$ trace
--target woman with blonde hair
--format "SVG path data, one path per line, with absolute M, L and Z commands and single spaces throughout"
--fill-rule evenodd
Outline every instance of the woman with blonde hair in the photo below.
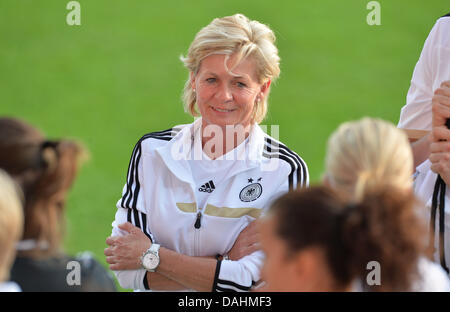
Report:
M 415 199 L 412 190 L 412 152 L 406 134 L 390 123 L 379 119 L 364 118 L 360 120 L 342 124 L 329 138 L 325 166 L 324 184 L 331 188 L 318 187 L 302 192 L 295 192 L 278 199 L 271 209 L 273 217 L 263 228 L 263 247 L 274 240 L 282 241 L 291 256 L 285 257 L 290 264 L 272 259 L 283 259 L 283 253 L 272 256 L 270 248 L 265 248 L 268 260 L 264 270 L 271 290 L 277 290 L 289 284 L 281 282 L 282 274 L 274 274 L 277 266 L 290 267 L 300 272 L 297 279 L 292 272 L 291 290 L 318 290 L 423 291 L 450 291 L 449 281 L 444 271 L 437 265 L 426 259 L 426 229 L 423 217 L 424 206 Z M 378 264 L 379 283 L 369 284 L 370 263 Z
M 79 164 L 85 152 L 80 144 L 72 140 L 65 139 L 49 140 L 37 129 L 25 122 L 15 118 L 1 117 L 0 125 L 0 168 L 8 172 L 24 192 L 24 225 L 20 240 L 16 246 L 17 256 L 11 271 L 11 279 L 19 284 L 23 291 L 115 291 L 115 285 L 113 280 L 105 269 L 94 259 L 86 254 L 82 257 L 73 257 L 66 254 L 62 249 L 62 240 L 64 235 L 65 205 L 67 194 L 76 176 Z M 80 269 L 80 283 L 71 284 L 67 282 L 68 264 L 73 261 L 77 261 Z
M 344 123 L 333 133 L 328 142 L 328 148 L 325 167 L 326 174 L 325 179 L 331 187 L 344 194 L 352 201 L 356 202 L 360 201 L 368 194 L 382 190 L 389 190 L 398 196 L 415 197 L 413 193 L 413 155 L 407 136 L 403 131 L 396 128 L 392 123 L 378 119 L 364 118 L 358 121 Z M 428 260 L 423 253 L 417 260 L 416 267 L 419 271 L 419 276 L 412 288 L 419 291 L 446 291 L 450 289 L 448 277 L 440 267 Z M 425 227 L 426 213 L 423 203 L 417 201 L 414 206 Z M 427 244 L 427 235 L 423 232 L 422 241 Z M 398 250 L 399 258 L 404 251 Z
M 348 199 L 354 201 L 359 201 L 367 191 L 383 187 L 390 187 L 396 190 L 412 195 L 412 154 L 407 136 L 403 131 L 399 130 L 391 123 L 380 119 L 367 118 L 342 124 L 329 138 L 326 156 L 324 181 L 350 198 Z
M 413 191 L 413 156 L 410 144 L 405 132 L 397 128 L 391 123 L 383 120 L 371 118 L 364 118 L 357 121 L 344 123 L 332 134 L 328 142 L 328 148 L 325 166 L 325 181 L 333 188 L 348 197 L 350 201 L 359 202 L 366 196 L 382 190 L 386 190 L 400 197 L 414 198 L 416 204 L 407 209 L 406 213 L 413 208 L 426 229 L 426 211 L 424 205 L 415 198 Z M 439 266 L 427 259 L 429 250 L 425 250 L 417 259 L 416 266 L 419 276 L 411 286 L 413 290 L 422 291 L 450 291 L 448 276 Z M 423 233 L 420 238 L 426 247 L 427 241 L 427 234 Z M 406 252 L 400 249 L 396 252 L 399 258 Z M 392 242 L 393 249 L 395 249 L 395 237 Z M 386 218 L 396 212 L 387 213 Z M 412 259 L 407 262 L 411 263 Z
M 186 57 L 181 58 L 189 72 L 183 95 L 185 111 L 198 119 L 191 124 L 173 127 L 165 131 L 153 132 L 142 137 L 135 146 L 128 169 L 127 181 L 118 204 L 112 234 L 106 242 L 109 246 L 104 252 L 122 287 L 135 289 L 168 290 L 233 291 L 248 291 L 259 281 L 262 255 L 257 245 L 246 249 L 249 255 L 240 259 L 231 259 L 227 256 L 241 231 L 262 214 L 273 199 L 289 190 L 308 185 L 308 171 L 305 163 L 297 154 L 275 139 L 264 133 L 259 125 L 266 115 L 270 86 L 280 73 L 278 51 L 274 44 L 275 36 L 271 29 L 258 21 L 252 21 L 240 13 L 214 20 L 198 32 L 190 46 Z
M 7 282 L 10 275 L 10 269 L 13 263 L 16 254 L 15 245 L 21 237 L 23 225 L 23 210 L 18 188 L 7 174 L 2 170 L 0 170 L 0 292 L 20 291 L 20 287 L 15 282 Z

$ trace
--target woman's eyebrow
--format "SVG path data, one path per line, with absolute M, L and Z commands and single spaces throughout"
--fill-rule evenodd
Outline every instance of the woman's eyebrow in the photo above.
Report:
M 230 72 L 228 73 L 233 77 L 232 79 L 234 80 L 239 79 L 243 79 L 250 80 L 248 75 L 247 74 L 241 75 Z M 206 76 L 210 76 L 219 77 L 219 75 L 213 72 L 209 72 L 211 71 L 205 73 Z
M 245 73 L 235 73 L 231 70 L 228 70 L 228 75 L 229 73 L 232 77 L 233 75 L 233 79 L 245 79 L 250 80 L 250 75 L 249 75 Z
M 233 79 L 244 79 L 248 80 L 249 78 L 249 76 L 247 75 L 233 75 Z

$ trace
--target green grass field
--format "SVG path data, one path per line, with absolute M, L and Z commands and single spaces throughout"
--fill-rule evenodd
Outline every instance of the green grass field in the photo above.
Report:
M 67 208 L 67 233 L 64 247 L 70 253 L 90 249 L 102 263 L 106 264 L 103 254 L 105 239 L 110 233 L 118 199 L 125 181 L 127 166 L 135 142 L 145 133 L 165 129 L 176 124 L 192 122 L 192 118 L 183 111 L 180 94 L 188 74 L 178 57 L 185 53 L 196 32 L 214 18 L 239 13 L 267 24 L 275 31 L 281 60 L 281 77 L 272 87 L 268 117 L 263 124 L 280 124 L 280 140 L 301 155 L 309 166 L 312 184 L 320 180 L 327 137 L 342 122 L 366 116 L 380 117 L 396 123 L 405 100 L 412 72 L 424 42 L 436 19 L 450 11 L 447 0 L 416 1 L 381 0 L 381 26 L 369 26 L 366 22 L 368 1 L 301 0 L 281 1 L 155 1 L 129 0 L 125 1 L 81 0 L 81 26 L 66 25 L 66 0 L 47 1 L 3 0 L 0 4 L 0 114 L 20 117 L 39 127 L 51 138 L 66 137 L 78 138 L 87 145 L 92 159 L 83 167 L 71 192 Z

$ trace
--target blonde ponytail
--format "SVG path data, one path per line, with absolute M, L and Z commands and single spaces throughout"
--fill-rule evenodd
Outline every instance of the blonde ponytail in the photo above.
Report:
M 380 119 L 368 118 L 363 119 L 342 124 L 329 138 L 325 167 L 328 178 L 331 186 L 346 194 L 351 200 L 360 201 L 366 193 L 376 192 L 379 187 L 389 187 L 402 191 L 412 190 L 412 169 L 413 163 L 412 152 L 406 134 L 391 123 Z

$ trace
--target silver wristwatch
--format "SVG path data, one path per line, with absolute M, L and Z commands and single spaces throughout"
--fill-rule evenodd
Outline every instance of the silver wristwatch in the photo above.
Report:
M 141 257 L 141 263 L 144 269 L 145 269 L 150 272 L 155 272 L 160 262 L 159 253 L 160 245 L 158 244 L 153 243 L 150 248 L 146 251 L 145 251 Z

